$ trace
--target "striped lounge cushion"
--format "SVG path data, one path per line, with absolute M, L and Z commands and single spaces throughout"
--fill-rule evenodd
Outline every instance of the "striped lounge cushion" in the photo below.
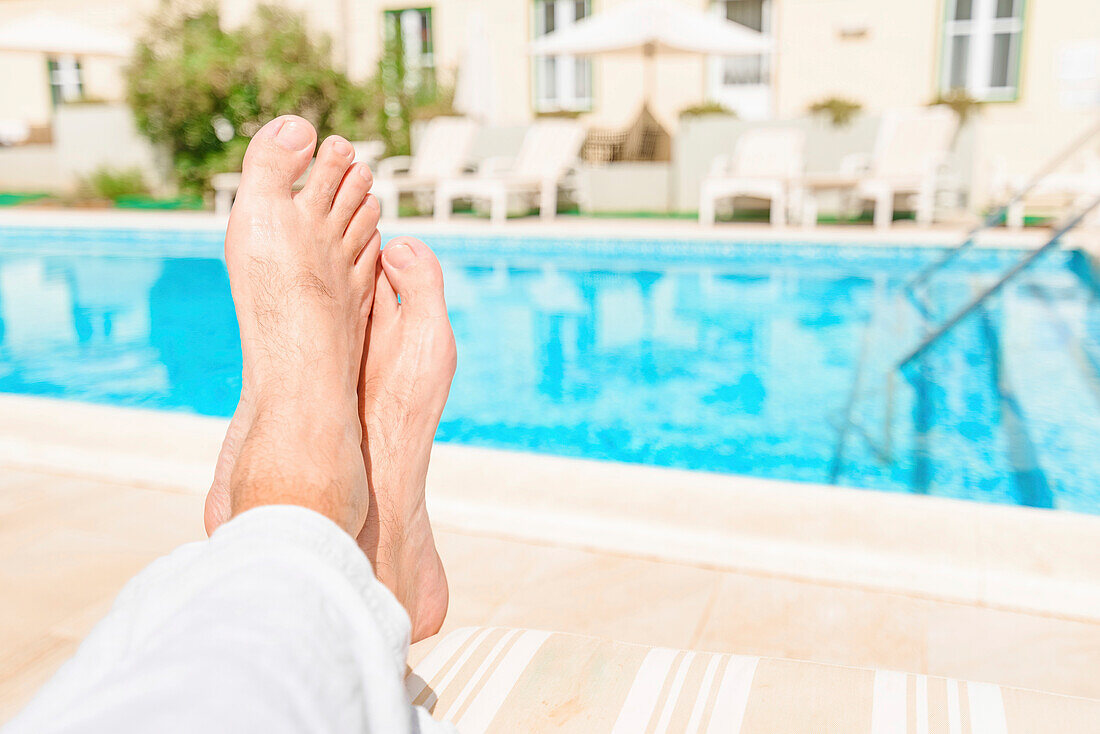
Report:
M 837 734 L 1096 734 L 1100 731 L 1100 702 L 953 679 L 774 659 L 637 646 L 568 634 L 499 628 L 464 628 L 447 635 L 409 674 L 405 682 L 412 702 L 429 708 L 435 717 L 455 723 L 461 734 L 558 732 L 644 734 L 660 732 L 703 732 L 727 734 L 826 732 Z

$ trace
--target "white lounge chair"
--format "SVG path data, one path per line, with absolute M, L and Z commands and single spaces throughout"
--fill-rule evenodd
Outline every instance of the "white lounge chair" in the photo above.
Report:
M 30 126 L 26 121 L 19 119 L 0 118 L 0 147 L 19 145 L 24 143 L 30 138 Z
M 481 163 L 475 175 L 452 178 L 441 182 L 436 189 L 435 218 L 445 220 L 451 216 L 454 199 L 460 198 L 489 199 L 491 220 L 495 223 L 505 222 L 507 215 L 509 194 L 532 195 L 543 219 L 551 219 L 556 215 L 558 187 L 575 163 L 585 136 L 584 128 L 577 122 L 565 120 L 545 120 L 534 123 L 527 131 L 517 157 L 512 161 L 502 158 L 488 158 Z
M 477 130 L 477 124 L 464 117 L 437 117 L 430 120 L 426 125 L 413 156 L 396 156 L 381 160 L 374 171 L 374 182 L 372 191 L 379 200 L 382 215 L 388 218 L 397 218 L 399 198 L 401 192 L 429 193 L 435 190 L 440 181 L 460 175 L 468 161 L 470 148 Z
M 1040 180 L 1026 196 L 1010 205 L 1006 217 L 1006 226 L 1017 230 L 1024 226 L 1026 209 L 1029 204 L 1052 205 L 1072 210 L 1083 205 L 1100 194 L 1100 150 L 1086 150 L 1083 155 Z M 1009 174 L 1004 159 L 997 161 L 993 178 L 993 192 L 996 200 L 1007 200 L 1027 183 L 1027 176 Z M 1100 226 L 1100 210 L 1093 212 L 1086 220 L 1090 226 Z
M 919 224 L 926 225 L 932 223 L 939 175 L 946 162 L 957 124 L 956 114 L 944 105 L 924 108 L 888 110 L 883 116 L 871 156 L 856 154 L 843 158 L 840 175 L 806 176 L 801 184 L 809 193 L 804 197 L 803 224 L 811 225 L 816 222 L 817 212 L 816 192 L 829 189 L 842 191 L 856 201 L 874 201 L 874 226 L 881 228 L 889 227 L 892 221 L 896 196 L 915 196 L 916 219 Z
M 803 158 L 806 134 L 794 128 L 753 128 L 739 136 L 733 155 L 715 157 L 708 175 L 700 185 L 699 222 L 708 225 L 714 224 L 717 202 L 722 199 L 744 196 L 771 200 L 770 220 L 773 225 L 780 226 L 786 224 L 788 207 L 797 191 L 792 191 L 803 171 Z
M 225 216 L 229 214 L 241 181 L 242 176 L 241 172 L 222 172 L 214 175 L 211 180 L 211 185 L 214 191 L 215 214 Z M 365 163 L 373 168 L 384 148 L 382 141 L 373 140 L 369 141 L 350 141 L 355 154 L 355 161 Z M 299 190 L 303 186 L 306 177 L 302 176 L 294 185 L 295 190 Z
M 493 732 L 613 734 L 617 732 L 827 732 L 838 734 L 968 732 L 975 734 L 1055 732 L 1062 734 L 1095 734 L 1100 716 L 1100 701 L 953 678 L 745 655 L 641 646 L 557 632 L 518 629 L 465 627 L 422 644 L 433 648 L 406 673 L 405 688 L 410 701 L 425 708 L 437 719 L 454 724 L 464 734 Z

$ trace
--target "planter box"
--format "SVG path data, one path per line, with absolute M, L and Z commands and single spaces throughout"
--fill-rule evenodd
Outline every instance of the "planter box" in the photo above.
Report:
M 620 162 L 599 166 L 582 166 L 576 171 L 577 193 L 581 212 L 586 214 L 651 212 L 664 213 L 670 211 L 671 176 L 672 164 L 665 162 Z

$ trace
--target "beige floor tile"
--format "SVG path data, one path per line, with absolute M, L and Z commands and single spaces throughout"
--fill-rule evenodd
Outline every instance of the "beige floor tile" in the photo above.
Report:
M 532 552 L 539 557 L 539 563 L 529 577 L 516 579 L 507 598 L 492 615 L 491 622 L 500 625 L 559 630 L 661 646 L 684 647 L 689 645 L 702 619 L 713 593 L 717 574 L 710 570 L 561 548 L 544 547 Z M 501 552 L 512 552 L 508 546 Z
M 6 600 L 3 613 L 8 619 L 8 630 L 22 630 L 28 633 L 49 631 L 54 626 L 79 613 L 90 605 L 101 603 L 105 596 L 116 594 L 126 582 L 152 560 L 153 554 L 120 547 L 120 542 L 87 532 L 62 528 L 44 533 L 17 553 L 10 554 L 0 568 L 0 597 Z
M 937 675 L 960 677 L 1084 697 L 1100 698 L 1100 625 L 961 605 L 935 604 L 929 608 L 928 672 Z
M 451 585 L 451 608 L 443 632 L 465 625 L 505 625 L 559 630 L 645 644 L 695 648 L 920 671 L 1089 696 L 1100 696 L 1100 625 L 930 601 L 914 597 L 744 574 L 445 530 L 436 535 Z M 119 589 L 142 567 L 182 543 L 203 538 L 201 496 L 29 472 L 0 472 L 0 637 L 0 722 L 18 708 L 67 656 L 108 609 Z M 414 663 L 436 642 L 432 639 L 414 648 L 409 658 Z M 1061 541 L 1052 541 L 1043 558 L 1057 558 Z
M 444 634 L 461 627 L 497 625 L 538 628 L 609 637 L 623 641 L 681 647 L 687 645 L 700 624 L 718 576 L 716 571 L 468 534 L 443 531 L 436 534 L 439 550 L 445 565 L 450 586 L 450 609 L 440 635 L 413 647 L 409 659 L 412 665 L 424 656 Z
M 34 694 L 76 650 L 78 642 L 68 638 L 46 636 L 39 638 L 24 646 L 20 650 L 4 659 L 2 668 L 4 673 L 0 678 L 0 725 L 13 716 L 32 698 Z
M 923 668 L 925 637 L 927 630 L 927 602 L 909 597 L 780 579 L 725 573 L 704 625 L 692 647 L 717 651 L 808 660 L 858 666 L 875 666 L 918 671 Z
M 450 583 L 451 607 L 443 632 L 466 625 L 506 625 L 558 630 L 613 638 L 623 641 L 682 647 L 688 644 L 700 623 L 711 596 L 718 573 L 709 570 L 572 549 L 463 534 L 439 532 L 439 545 Z
M 96 624 L 104 618 L 114 604 L 117 594 L 114 589 L 109 594 L 97 602 L 93 602 L 84 606 L 73 614 L 63 618 L 50 628 L 50 633 L 56 636 L 80 641 L 89 634 Z

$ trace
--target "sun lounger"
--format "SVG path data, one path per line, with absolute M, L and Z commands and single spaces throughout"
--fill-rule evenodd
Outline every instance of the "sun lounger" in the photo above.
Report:
M 976 734 L 1038 733 L 1095 734 L 1100 717 L 1100 701 L 938 677 L 747 656 L 646 647 L 566 634 L 499 628 L 464 628 L 445 636 L 405 678 L 410 700 L 429 709 L 436 718 L 453 722 L 463 734 L 572 731 L 588 734 L 652 732 L 695 732 L 755 734 L 826 732 L 838 734 L 965 732 Z
M 222 172 L 214 175 L 211 180 L 211 185 L 214 190 L 215 202 L 215 213 L 225 216 L 229 214 L 231 208 L 241 181 L 241 172 Z M 380 141 L 350 141 L 355 154 L 355 161 L 365 163 L 374 168 L 377 161 L 384 149 L 384 144 Z M 305 180 L 305 175 L 294 185 L 296 190 L 301 188 Z
M 413 156 L 396 156 L 381 160 L 375 169 L 372 192 L 378 197 L 383 217 L 397 218 L 399 197 L 402 192 L 412 192 L 420 194 L 431 194 L 441 181 L 460 175 L 468 161 L 470 148 L 477 130 L 477 124 L 467 118 L 442 116 L 431 119 L 426 125 Z
M 19 145 L 27 141 L 30 137 L 31 132 L 30 125 L 22 119 L 14 119 L 0 118 L 0 147 Z
M 773 225 L 782 226 L 787 222 L 787 211 L 792 199 L 792 189 L 803 172 L 804 132 L 793 128 L 757 128 L 746 131 L 739 137 L 733 155 L 714 158 L 710 172 L 700 187 L 699 222 L 708 225 L 714 224 L 717 202 L 723 199 L 732 199 L 739 196 L 767 199 L 771 204 L 770 220 Z
M 808 176 L 802 181 L 807 194 L 804 198 L 802 217 L 804 225 L 811 226 L 816 223 L 817 215 L 816 193 L 826 190 L 838 190 L 858 201 L 872 201 L 874 205 L 874 226 L 881 228 L 889 227 L 892 221 L 896 196 L 915 196 L 916 219 L 919 224 L 930 224 L 933 219 L 936 191 L 940 173 L 946 161 L 957 124 L 956 115 L 944 105 L 926 108 L 889 110 L 883 115 L 871 157 L 857 154 L 844 158 L 839 175 Z
M 1018 229 L 1024 226 L 1026 207 L 1037 204 L 1045 209 L 1056 208 L 1072 210 L 1085 204 L 1100 194 L 1100 151 L 1090 149 L 1070 166 L 1065 166 L 1039 180 L 1026 196 L 1014 202 L 1009 206 L 1006 216 L 1007 227 Z M 993 187 L 995 200 L 1006 200 L 1011 198 L 1013 193 L 1027 185 L 1027 176 L 1009 176 L 1003 159 L 996 164 Z M 1100 226 L 1100 209 L 1086 219 L 1090 226 Z
M 556 215 L 558 188 L 575 163 L 585 136 L 584 128 L 577 122 L 565 120 L 543 120 L 533 124 L 526 133 L 519 153 L 513 162 L 491 157 L 482 162 L 476 175 L 451 178 L 440 183 L 436 190 L 435 217 L 441 220 L 449 219 L 455 198 L 483 199 L 490 201 L 490 215 L 493 222 L 500 223 L 506 221 L 509 196 L 516 194 L 533 197 L 543 219 L 551 219 Z

